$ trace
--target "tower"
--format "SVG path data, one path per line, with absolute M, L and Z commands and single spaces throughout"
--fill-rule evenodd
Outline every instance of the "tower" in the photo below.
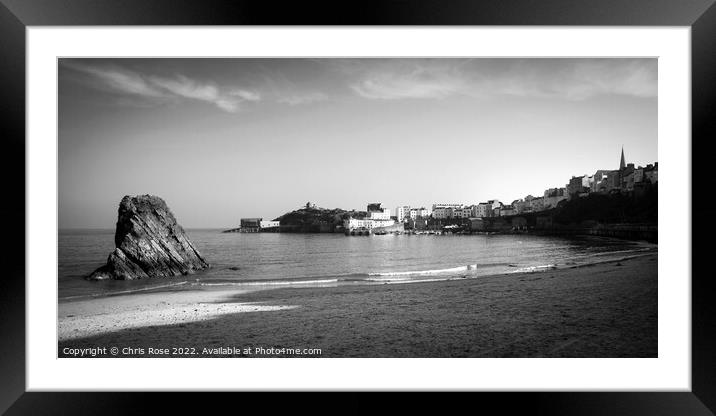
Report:
M 619 170 L 621 171 L 621 170 L 625 169 L 626 165 L 625 160 L 623 147 L 622 146 L 621 157 L 620 166 Z

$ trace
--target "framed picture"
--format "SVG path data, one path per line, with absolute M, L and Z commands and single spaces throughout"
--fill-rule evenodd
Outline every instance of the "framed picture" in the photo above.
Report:
M 251 2 L 87 2 L 4 1 L 0 10 L 7 159 L 8 195 L 16 195 L 2 212 L 9 218 L 25 207 L 25 222 L 8 219 L 10 242 L 6 251 L 12 273 L 3 281 L 2 372 L 6 388 L 0 407 L 16 414 L 132 406 L 136 396 L 108 394 L 115 391 L 427 391 L 476 391 L 487 400 L 503 403 L 505 390 L 542 412 L 594 413 L 594 405 L 607 412 L 709 414 L 716 404 L 709 278 L 694 267 L 708 245 L 697 240 L 708 226 L 691 227 L 711 212 L 693 201 L 709 152 L 703 148 L 713 118 L 716 10 L 711 3 L 619 2 L 597 5 L 586 2 L 456 2 L 449 5 L 384 3 L 347 13 L 312 5 L 277 9 Z M 73 392 L 96 392 L 77 401 Z

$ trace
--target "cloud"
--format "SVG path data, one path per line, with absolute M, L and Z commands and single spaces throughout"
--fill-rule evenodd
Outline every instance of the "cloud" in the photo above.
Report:
M 635 97 L 657 97 L 656 61 L 651 59 L 618 59 L 484 59 L 459 60 L 451 59 L 417 60 L 413 62 L 405 60 L 382 60 L 371 65 L 359 65 L 352 61 L 345 73 L 355 79 L 349 82 L 350 89 L 357 95 L 365 99 L 386 100 L 413 99 L 440 99 L 458 95 L 475 97 L 508 96 L 550 98 L 578 101 L 604 95 L 619 95 Z
M 236 89 L 229 91 L 228 95 L 238 97 L 244 100 L 249 101 L 258 101 L 262 98 L 259 93 L 251 91 L 239 89 Z
M 280 96 L 277 100 L 280 103 L 287 104 L 293 106 L 313 103 L 327 100 L 328 96 L 322 93 L 318 92 L 314 92 L 310 93 L 289 95 Z
M 464 79 L 453 72 L 444 68 L 416 64 L 410 68 L 401 68 L 404 70 L 373 71 L 349 86 L 354 92 L 363 98 L 385 100 L 410 99 L 443 98 L 463 92 L 467 86 Z
M 640 97 L 656 97 L 658 92 L 657 85 L 657 76 L 656 61 L 650 62 L 643 60 L 631 60 L 619 63 L 618 61 L 613 62 L 603 61 L 590 61 L 578 62 L 574 70 L 574 78 L 572 82 L 573 87 L 564 92 L 575 99 L 584 99 L 595 95 L 612 94 Z
M 164 93 L 160 90 L 154 87 L 139 75 L 135 73 L 113 68 L 100 68 L 74 63 L 67 63 L 65 66 L 91 75 L 110 89 L 127 93 L 149 97 L 163 97 Z
M 554 62 L 535 62 L 532 68 L 525 70 L 523 65 L 522 71 L 507 74 L 496 79 L 491 86 L 492 94 L 502 94 L 523 97 L 556 98 L 572 101 L 581 101 L 600 96 L 617 95 L 641 98 L 658 97 L 658 86 L 656 60 L 644 59 L 631 60 L 631 59 L 576 59 L 555 65 Z
M 72 69 L 91 75 L 98 87 L 117 93 L 163 102 L 180 99 L 196 100 L 209 103 L 224 111 L 232 113 L 239 111 L 243 102 L 250 101 L 259 101 L 261 98 L 259 94 L 253 91 L 237 88 L 225 90 L 212 83 L 200 82 L 181 75 L 173 77 L 148 76 L 123 68 L 112 66 L 94 66 L 70 61 L 66 66 Z

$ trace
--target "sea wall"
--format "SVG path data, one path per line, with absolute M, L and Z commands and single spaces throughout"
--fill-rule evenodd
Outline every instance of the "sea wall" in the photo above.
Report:
M 646 223 L 631 224 L 627 223 L 609 224 L 600 223 L 593 220 L 587 220 L 571 224 L 560 224 L 555 222 L 552 215 L 540 215 L 533 213 L 529 214 L 506 217 L 484 218 L 478 221 L 474 221 L 471 228 L 472 232 L 522 233 L 532 233 L 542 235 L 588 235 L 635 240 L 643 240 L 656 243 L 658 239 L 658 226 L 654 223 Z
M 654 224 L 598 224 L 590 227 L 570 226 L 555 226 L 547 228 L 538 228 L 534 230 L 534 234 L 549 235 L 589 235 L 634 240 L 643 240 L 654 243 L 658 243 L 658 226 Z

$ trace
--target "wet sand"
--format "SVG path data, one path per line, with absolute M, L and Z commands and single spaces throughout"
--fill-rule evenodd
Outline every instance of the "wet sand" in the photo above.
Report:
M 260 357 L 298 357 L 288 351 L 277 354 L 256 354 L 256 348 L 297 348 L 311 357 L 657 357 L 657 252 L 632 258 L 580 267 L 425 283 L 283 288 L 252 291 L 187 291 L 127 295 L 59 303 L 59 357 L 67 357 L 66 348 L 119 347 L 144 348 L 144 353 L 122 354 L 118 357 L 220 357 L 237 356 Z M 147 352 L 151 348 L 189 347 L 193 355 L 155 355 Z M 252 347 L 250 354 L 242 349 Z M 309 348 L 321 351 L 304 351 Z

